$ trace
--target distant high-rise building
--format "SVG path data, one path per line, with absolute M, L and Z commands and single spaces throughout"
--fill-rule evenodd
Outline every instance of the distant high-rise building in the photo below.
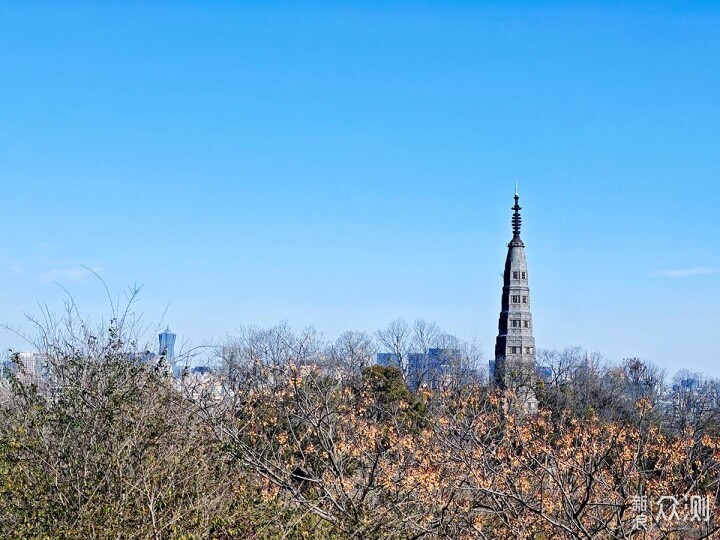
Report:
M 407 356 L 407 372 L 406 381 L 409 388 L 414 391 L 418 390 L 426 377 L 429 366 L 427 355 L 423 353 L 409 353 Z
M 400 368 L 400 362 L 398 358 L 395 354 L 391 353 L 377 353 L 376 359 L 376 363 L 378 366 L 389 367 L 393 367 Z
M 25 384 L 35 384 L 46 380 L 48 372 L 48 358 L 44 353 L 34 352 L 15 352 L 10 357 L 10 361 L 5 365 L 8 372 L 16 376 L 18 380 Z
M 553 371 L 550 366 L 537 366 L 536 372 L 538 377 L 546 383 L 550 383 L 552 381 Z
M 518 193 L 516 188 L 512 219 L 513 237 L 509 244 L 504 271 L 498 334 L 495 349 L 495 375 L 494 382 L 502 388 L 514 390 L 526 409 L 533 410 L 537 407 L 537 400 L 532 389 L 532 383 L 536 377 L 535 358 L 535 341 L 533 335 L 533 322 L 530 307 L 529 278 L 523 242 L 520 237 L 521 219 Z
M 443 386 L 453 374 L 460 380 L 466 378 L 467 374 L 464 368 L 460 351 L 456 349 L 436 348 L 430 348 L 427 353 L 409 353 L 408 358 L 408 370 L 407 379 L 409 388 L 415 391 L 422 387 L 435 389 Z
M 174 347 L 176 338 L 176 334 L 172 333 L 168 327 L 166 327 L 165 331 L 159 334 L 159 355 L 164 356 L 167 363 L 171 365 L 174 364 L 175 356 Z

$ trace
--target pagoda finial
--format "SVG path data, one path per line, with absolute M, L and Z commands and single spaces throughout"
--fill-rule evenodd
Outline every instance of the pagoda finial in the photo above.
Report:
M 518 190 L 518 182 L 516 179 L 515 186 L 515 196 L 518 197 L 519 197 Z
M 519 197 L 516 182 L 516 189 L 514 197 L 515 201 L 515 205 L 511 208 L 514 212 L 512 219 L 513 234 L 513 238 L 520 238 L 521 220 L 520 210 L 523 208 L 519 206 Z

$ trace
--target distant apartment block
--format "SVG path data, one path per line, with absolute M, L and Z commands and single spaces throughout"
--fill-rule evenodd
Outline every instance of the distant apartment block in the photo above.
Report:
M 452 376 L 464 375 L 471 376 L 471 372 L 464 373 L 466 366 L 463 365 L 462 356 L 458 349 L 430 348 L 427 353 L 409 353 L 407 357 L 407 367 L 406 378 L 408 387 L 415 392 L 421 388 L 439 388 L 448 382 Z M 397 355 L 390 353 L 377 353 L 376 364 L 385 367 L 401 367 Z
M 425 388 L 435 389 L 440 388 L 448 384 L 453 376 L 463 375 L 464 368 L 460 351 L 456 349 L 430 348 L 426 354 L 416 353 L 409 355 L 408 368 L 408 386 L 414 390 Z
M 399 368 L 401 367 L 399 358 L 395 354 L 391 353 L 377 353 L 376 360 L 376 364 L 380 366 L 387 367 L 395 367 Z
M 37 384 L 42 381 L 46 380 L 48 372 L 48 358 L 44 353 L 34 352 L 14 352 L 5 364 L 6 375 L 11 375 L 15 377 L 24 384 Z

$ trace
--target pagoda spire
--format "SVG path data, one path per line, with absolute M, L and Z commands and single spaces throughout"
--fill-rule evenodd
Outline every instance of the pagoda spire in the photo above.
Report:
M 522 208 L 519 204 L 519 195 L 518 193 L 517 182 L 514 196 L 515 204 L 511 209 L 515 212 L 512 217 L 513 239 L 519 239 L 522 219 L 521 216 L 520 211 Z

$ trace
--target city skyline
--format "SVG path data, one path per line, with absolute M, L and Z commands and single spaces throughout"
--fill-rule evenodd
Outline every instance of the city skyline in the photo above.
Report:
M 350 5 L 306 10 L 219 2 L 208 6 L 32 5 L 0 8 L 0 61 L 11 77 L 0 83 L 0 166 L 7 233 L 0 246 L 0 322 L 29 330 L 22 312 L 37 313 L 40 301 L 59 311 L 67 289 L 86 313 L 96 319 L 109 314 L 105 291 L 87 267 L 98 273 L 116 295 L 136 282 L 145 285 L 137 307 L 150 325 L 164 317 L 178 333 L 178 341 L 219 339 L 243 325 L 269 326 L 285 319 L 296 328 L 311 325 L 333 338 L 345 330 L 376 331 L 395 318 L 433 320 L 445 331 L 480 342 L 487 360 L 492 357 L 513 187 L 518 179 L 524 214 L 523 238 L 532 270 L 534 334 L 538 348 L 584 347 L 615 360 L 638 355 L 672 372 L 685 368 L 720 377 L 713 343 L 719 336 L 714 307 L 720 299 L 720 259 L 717 248 L 720 163 L 720 15 L 707 4 L 690 8 L 513 6 L 503 10 L 466 4 L 363 8 Z M 21 347 L 11 334 L 2 333 L 0 343 Z

